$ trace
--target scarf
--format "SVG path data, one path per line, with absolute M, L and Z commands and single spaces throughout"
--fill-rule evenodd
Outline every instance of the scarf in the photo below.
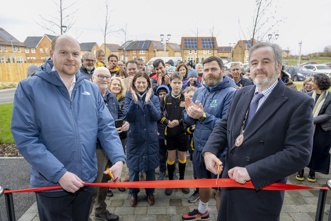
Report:
M 313 117 L 315 118 L 319 113 L 325 101 L 325 97 L 327 96 L 328 92 L 327 90 L 323 91 L 322 93 L 317 100 L 316 102 L 316 92 L 314 91 L 312 95 L 313 100 L 314 98 L 315 104 L 313 110 Z M 315 133 L 315 128 L 316 126 L 314 123 L 314 131 Z

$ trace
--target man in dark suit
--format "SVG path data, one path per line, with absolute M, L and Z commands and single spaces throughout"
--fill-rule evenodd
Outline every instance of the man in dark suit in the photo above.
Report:
M 256 189 L 232 188 L 223 188 L 222 193 L 218 221 L 266 221 L 278 221 L 283 203 L 284 191 L 265 191 L 259 189 L 275 182 L 286 183 L 288 176 L 305 167 L 309 162 L 311 156 L 313 128 L 312 118 L 313 100 L 304 94 L 286 87 L 282 81 L 278 80 L 282 65 L 282 56 L 280 46 L 268 43 L 260 43 L 255 45 L 250 49 L 249 58 L 251 73 L 255 86 L 244 87 L 236 92 L 226 117 L 216 124 L 202 152 L 207 169 L 216 174 L 219 172 L 218 167 L 223 166 L 221 161 L 216 157 L 228 145 L 228 150 L 224 167 L 223 177 L 232 179 L 241 184 L 251 181 Z M 254 103 L 257 104 L 256 115 L 253 109 Z M 261 96 L 259 100 L 255 97 Z

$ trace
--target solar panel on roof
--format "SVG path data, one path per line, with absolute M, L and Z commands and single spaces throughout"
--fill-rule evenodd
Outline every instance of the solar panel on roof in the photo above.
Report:
M 202 41 L 202 48 L 205 49 L 212 49 L 214 48 L 213 39 L 211 38 L 203 38 Z
M 187 38 L 183 40 L 185 41 L 184 42 L 185 48 L 197 48 L 197 39 Z

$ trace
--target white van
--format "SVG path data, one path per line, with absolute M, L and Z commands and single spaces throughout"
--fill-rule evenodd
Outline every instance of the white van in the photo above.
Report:
M 146 64 L 146 65 L 151 66 L 153 66 L 153 62 L 158 59 L 162 59 L 165 63 L 170 60 L 172 60 L 174 62 L 174 66 L 176 66 L 178 61 L 182 61 L 182 57 L 154 57 L 150 59 Z

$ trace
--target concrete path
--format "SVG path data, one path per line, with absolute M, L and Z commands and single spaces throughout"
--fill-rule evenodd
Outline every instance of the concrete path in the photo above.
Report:
M 164 193 L 164 189 L 157 189 L 155 195 L 156 201 L 154 206 L 148 206 L 148 205 L 144 198 L 145 197 L 144 190 L 141 191 L 138 196 L 138 204 L 136 208 L 130 207 L 128 200 L 128 191 L 124 192 L 120 192 L 116 189 L 113 190 L 114 196 L 107 199 L 108 210 L 120 216 L 120 220 L 127 221 L 180 221 L 182 214 L 197 208 L 198 202 L 190 203 L 187 200 L 188 195 L 183 194 L 180 190 L 175 190 L 171 196 L 166 196 Z M 319 191 L 313 190 L 308 191 L 287 191 L 285 195 L 285 200 L 281 215 L 281 221 L 314 221 L 315 219 Z M 330 177 L 328 176 L 317 173 L 317 181 L 314 185 L 307 181 L 299 182 L 295 180 L 295 175 L 292 175 L 289 179 L 289 183 L 306 185 L 321 186 L 325 184 Z M 20 217 L 19 221 L 39 221 L 37 213 L 36 203 L 33 203 L 31 207 Z M 216 220 L 217 213 L 216 208 L 216 203 L 214 198 L 212 198 L 209 204 L 210 214 L 210 221 Z M 330 193 L 326 201 L 324 216 L 324 221 L 328 220 L 330 204 Z M 187 177 L 192 178 L 192 167 L 191 162 L 188 161 L 187 170 Z M 20 202 L 15 201 L 15 205 Z

